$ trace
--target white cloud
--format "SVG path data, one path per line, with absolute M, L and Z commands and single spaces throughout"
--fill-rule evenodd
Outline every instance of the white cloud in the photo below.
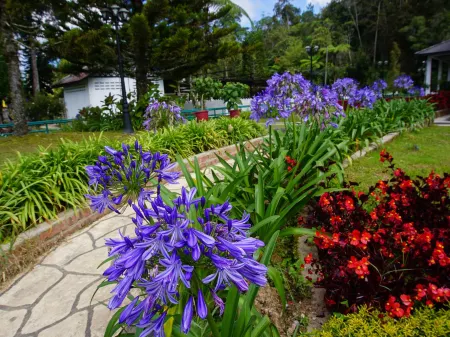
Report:
M 235 3 L 243 8 L 249 15 L 253 21 L 257 21 L 261 18 L 263 14 L 271 14 L 273 9 L 274 4 L 275 0 L 262 0 L 258 1 L 252 0 L 231 0 Z M 242 24 L 247 27 L 250 23 L 246 17 L 242 17 Z
M 331 1 L 329 0 L 309 0 L 308 2 L 312 4 L 313 5 L 323 7 L 329 3 Z

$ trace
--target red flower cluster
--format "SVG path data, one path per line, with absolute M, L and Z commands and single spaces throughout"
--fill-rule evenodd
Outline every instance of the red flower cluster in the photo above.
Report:
M 360 260 L 358 261 L 354 256 L 350 256 L 352 257 L 348 263 L 348 268 L 354 270 L 356 274 L 357 275 L 361 278 L 364 279 L 365 275 L 369 275 L 370 273 L 368 268 L 369 264 L 369 262 L 368 257 L 364 257 Z
M 285 160 L 288 165 L 287 170 L 290 172 L 294 169 L 297 164 L 297 161 L 289 156 L 287 156 L 286 155 Z
M 412 179 L 402 170 L 394 166 L 392 156 L 383 150 L 380 155 L 380 161 L 389 163 L 389 167 L 392 171 L 392 178 L 378 183 L 369 189 L 368 194 L 356 193 L 350 189 L 342 192 L 326 193 L 321 196 L 317 204 L 306 220 L 305 227 L 318 228 L 314 241 L 319 250 L 319 262 L 305 258 L 305 263 L 311 263 L 315 271 L 321 275 L 315 285 L 326 288 L 327 303 L 335 310 L 347 311 L 353 310 L 362 304 L 383 308 L 393 317 L 408 316 L 416 303 L 423 302 L 428 305 L 441 305 L 450 299 L 450 208 L 450 177 L 447 173 L 442 177 L 432 172 L 428 177 Z M 423 286 L 424 280 L 428 286 Z

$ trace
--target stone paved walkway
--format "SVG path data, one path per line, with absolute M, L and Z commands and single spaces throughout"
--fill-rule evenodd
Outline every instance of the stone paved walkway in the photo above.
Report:
M 99 264 L 107 258 L 107 249 L 104 245 L 105 238 L 118 237 L 118 230 L 131 235 L 134 231 L 134 225 L 131 218 L 134 211 L 128 207 L 124 214 L 118 215 L 114 213 L 107 215 L 87 228 L 81 230 L 69 237 L 64 243 L 57 247 L 44 257 L 40 261 L 32 270 L 19 277 L 7 290 L 0 295 L 0 337 L 102 337 L 109 320 L 113 314 L 105 305 L 110 297 L 110 292 L 114 285 L 104 287 L 97 292 L 91 302 L 92 296 L 103 278 L 102 274 L 107 265 L 97 268 Z M 182 186 L 187 186 L 186 180 L 182 178 L 177 185 L 168 185 L 169 189 L 175 192 L 179 192 Z

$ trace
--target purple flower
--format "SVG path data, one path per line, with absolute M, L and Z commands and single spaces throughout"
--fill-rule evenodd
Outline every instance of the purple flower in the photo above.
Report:
M 337 116 L 344 116 L 342 107 L 338 102 L 338 97 L 335 91 L 324 87 L 315 86 L 298 74 L 283 73 L 282 75 L 276 74 L 268 81 L 268 87 L 260 94 L 253 98 L 251 105 L 251 118 L 257 120 L 264 118 L 268 119 L 265 125 L 270 125 L 276 120 L 289 118 L 293 114 L 300 117 L 302 120 L 307 121 L 312 118 L 329 120 L 332 115 Z
M 160 317 L 154 320 L 152 320 L 148 323 L 146 324 L 142 324 L 136 325 L 140 328 L 145 328 L 139 336 L 140 337 L 154 336 L 155 337 L 165 337 L 164 328 L 164 323 L 166 316 L 167 312 L 165 310 L 160 316 Z
M 171 172 L 176 165 L 170 162 L 169 157 L 165 154 L 147 152 L 143 151 L 141 146 L 136 141 L 134 151 L 130 150 L 130 146 L 122 143 L 122 151 L 118 151 L 110 147 L 105 147 L 106 156 L 100 156 L 95 165 L 86 166 L 86 171 L 89 178 L 89 185 L 93 191 L 91 194 L 85 196 L 92 201 L 91 205 L 92 209 L 102 213 L 106 207 L 113 209 L 113 204 L 119 205 L 123 203 L 130 203 L 138 198 L 141 202 L 148 200 L 153 192 L 144 189 L 144 187 L 155 179 L 158 181 L 157 190 L 158 195 L 160 190 L 159 183 L 165 181 L 172 184 L 177 182 L 180 172 Z M 102 191 L 102 196 L 95 195 L 96 191 Z
M 144 328 L 144 335 L 163 335 L 162 322 L 159 317 L 165 317 L 167 310 L 180 302 L 180 292 L 186 293 L 188 300 L 182 314 L 181 330 L 188 334 L 194 314 L 194 304 L 196 308 L 195 314 L 202 319 L 206 318 L 209 309 L 203 294 L 207 291 L 211 292 L 215 305 L 223 312 L 224 302 L 216 293 L 228 287 L 236 286 L 240 292 L 246 292 L 251 283 L 261 286 L 266 284 L 267 267 L 253 259 L 255 251 L 264 246 L 262 241 L 248 237 L 249 217 L 246 213 L 241 220 L 229 217 L 233 207 L 227 202 L 206 207 L 207 199 L 196 197 L 196 190 L 187 191 L 183 189 L 180 196 L 169 205 L 158 195 L 154 198 L 139 199 L 132 207 L 136 214 L 132 221 L 136 224 L 135 237 L 121 235 L 120 239 L 107 239 L 106 244 L 111 248 L 110 255 L 115 257 L 113 264 L 103 273 L 106 278 L 117 283 L 112 292 L 113 296 L 107 306 L 111 309 L 119 308 L 133 287 L 142 290 L 139 299 L 135 299 L 124 309 L 119 318 L 120 323 Z M 201 280 L 200 274 L 208 275 Z
M 400 75 L 395 79 L 393 83 L 394 87 L 398 88 L 399 89 L 403 89 L 407 90 L 414 86 L 414 82 L 410 76 L 406 75 Z
M 383 89 L 384 91 L 387 87 L 387 83 L 383 80 L 382 79 L 378 79 L 372 84 L 371 88 L 375 93 L 377 97 L 378 98 L 382 98 Z
M 421 97 L 425 96 L 425 92 L 424 88 L 423 88 L 419 86 L 415 86 L 408 90 L 408 94 L 413 95 L 411 96 L 416 96 Z
M 352 99 L 352 98 L 357 92 L 358 86 L 358 82 L 355 80 L 351 78 L 341 78 L 343 79 L 339 79 L 334 82 L 331 88 L 338 96 L 341 100 L 347 100 Z
M 357 93 L 350 99 L 349 100 L 349 105 L 355 107 L 365 107 L 372 108 L 377 98 L 377 94 L 373 90 L 366 86 L 366 87 L 363 88 L 359 90 L 357 90 Z
M 185 123 L 186 121 L 181 115 L 181 109 L 179 106 L 164 102 L 160 102 L 153 98 L 150 99 L 148 107 L 146 109 L 144 116 L 145 121 L 142 123 L 146 130 L 155 130 L 163 127 L 172 126 L 178 123 Z
M 114 207 L 114 203 L 113 201 L 110 197 L 111 193 L 107 190 L 103 190 L 101 194 L 99 195 L 85 195 L 85 197 L 91 200 L 91 204 L 90 205 L 91 209 L 97 212 L 102 213 L 103 213 L 106 208 L 107 208 L 117 213 L 121 213 Z

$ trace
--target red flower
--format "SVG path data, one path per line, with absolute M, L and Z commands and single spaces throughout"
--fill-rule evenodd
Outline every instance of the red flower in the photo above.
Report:
M 413 304 L 412 303 L 410 296 L 404 294 L 400 296 L 401 301 L 402 301 L 405 306 L 409 306 Z
M 356 246 L 360 243 L 360 237 L 361 239 L 360 233 L 361 232 L 357 230 L 353 230 L 350 236 L 350 244 Z
M 340 216 L 332 216 L 330 219 L 331 224 L 336 226 L 337 225 L 341 224 L 342 222 L 342 220 Z
M 388 162 L 392 161 L 393 158 L 392 157 L 384 148 L 380 153 L 380 160 L 381 162 L 390 161 Z
M 312 253 L 309 253 L 304 259 L 305 264 L 312 264 L 310 263 L 314 260 L 313 259 Z
M 362 259 L 358 261 L 355 256 L 351 256 L 350 261 L 348 261 L 348 268 L 350 269 L 354 269 L 355 273 L 361 278 L 364 278 L 365 275 L 369 275 L 370 273 L 368 269 L 369 262 L 367 257 L 363 257 Z
M 419 300 L 420 300 L 427 295 L 427 292 L 423 285 L 419 284 L 417 284 L 416 287 L 416 293 L 417 291 L 416 299 Z
M 361 236 L 361 243 L 365 244 L 365 245 L 370 241 L 371 237 L 372 237 L 370 233 L 366 231 L 364 231 Z
M 403 190 L 411 189 L 413 187 L 412 182 L 411 180 L 406 180 L 404 181 L 400 184 L 400 188 Z
M 401 169 L 397 168 L 399 169 L 397 169 L 394 171 L 394 175 L 397 177 L 400 177 L 405 174 L 404 173 Z
M 355 208 L 354 204 L 353 199 L 352 199 L 349 197 L 345 197 L 344 206 L 347 211 L 349 211 L 349 212 L 354 210 Z

